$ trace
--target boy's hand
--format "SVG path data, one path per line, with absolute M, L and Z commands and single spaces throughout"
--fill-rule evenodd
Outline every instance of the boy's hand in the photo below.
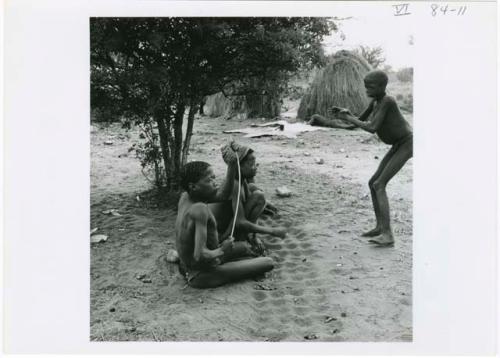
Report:
M 338 112 L 337 108 L 339 108 L 334 106 L 329 108 L 328 107 L 327 114 L 332 115 L 334 115 Z
M 278 209 L 272 204 L 269 202 L 267 202 L 263 212 L 265 214 L 272 216 L 276 215 L 278 213 Z
M 273 228 L 273 232 L 272 235 L 275 236 L 282 238 L 285 238 L 287 234 L 286 228 L 282 227 L 276 227 L 278 228 Z
M 328 111 L 333 114 L 336 114 L 345 109 L 343 108 L 335 106 L 331 106 L 333 107 L 330 107 Z
M 267 202 L 266 205 L 266 209 L 267 209 L 275 213 L 279 212 L 278 211 L 277 207 L 272 204 L 271 202 Z
M 344 114 L 350 114 L 350 113 L 349 109 L 339 107 L 335 106 L 333 106 L 329 109 L 329 113 L 334 114 L 332 115 L 336 116 Z
M 229 238 L 223 241 L 221 245 L 221 249 L 225 255 L 230 252 L 231 252 L 234 246 L 234 239 L 233 237 L 229 237 Z
M 266 248 L 262 241 L 255 236 L 250 237 L 248 240 L 251 245 L 253 249 L 254 248 L 257 253 L 261 255 L 265 253 L 266 249 Z
M 224 161 L 227 165 L 236 165 L 236 163 L 238 159 L 237 155 L 233 148 L 233 145 L 234 141 L 231 141 L 231 142 L 221 148 L 222 156 L 222 157 Z

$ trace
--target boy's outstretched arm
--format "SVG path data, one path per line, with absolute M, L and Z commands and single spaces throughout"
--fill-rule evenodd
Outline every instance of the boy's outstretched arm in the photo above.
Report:
M 219 202 L 229 200 L 231 199 L 231 195 L 233 191 L 234 185 L 234 179 L 237 173 L 237 162 L 238 158 L 234 151 L 231 150 L 226 153 L 223 153 L 223 158 L 227 165 L 227 170 L 226 177 L 223 184 L 219 189 L 213 202 Z
M 374 102 L 374 100 L 372 100 L 369 105 L 361 115 L 360 114 L 359 120 L 364 122 L 364 120 L 365 122 L 373 110 Z
M 378 109 L 376 114 L 372 116 L 371 120 L 367 121 L 361 121 L 359 117 L 358 119 L 349 112 L 341 112 L 339 115 L 340 118 L 345 120 L 371 133 L 375 133 L 378 129 L 386 117 L 389 103 L 385 102 L 382 102 L 379 109 Z
M 221 247 L 214 250 L 210 250 L 206 247 L 207 235 L 208 210 L 207 206 L 197 205 L 192 208 L 190 215 L 195 224 L 195 241 L 193 257 L 196 262 L 205 261 L 209 261 L 222 256 L 224 252 Z

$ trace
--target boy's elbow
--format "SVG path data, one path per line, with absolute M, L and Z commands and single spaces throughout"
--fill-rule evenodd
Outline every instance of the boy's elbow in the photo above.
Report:
M 198 252 L 194 253 L 193 258 L 195 262 L 195 263 L 199 263 L 201 260 L 205 258 L 206 254 L 205 250 L 200 251 L 202 252 Z

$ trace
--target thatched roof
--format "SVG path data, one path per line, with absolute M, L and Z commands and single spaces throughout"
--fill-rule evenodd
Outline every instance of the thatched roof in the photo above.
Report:
M 318 72 L 309 89 L 302 99 L 298 111 L 297 117 L 301 119 L 308 120 L 312 114 L 320 114 L 327 117 L 327 110 L 332 106 L 344 107 L 350 109 L 353 114 L 358 115 L 367 107 L 369 100 L 366 95 L 363 81 L 364 77 L 372 68 L 364 58 L 348 51 L 342 50 L 333 55 L 330 62 L 322 69 Z
M 246 101 L 244 101 L 244 98 L 234 97 L 227 97 L 221 92 L 212 95 L 207 97 L 204 108 L 204 113 L 211 117 L 229 117 L 240 114 L 245 116 L 247 111 L 246 105 Z
M 204 108 L 204 113 L 211 117 L 218 117 L 222 116 L 227 118 L 234 117 L 241 119 L 262 117 L 267 118 L 273 118 L 279 115 L 280 107 L 281 107 L 278 95 L 263 95 L 253 96 L 247 95 L 226 97 L 223 93 L 220 92 L 207 97 Z

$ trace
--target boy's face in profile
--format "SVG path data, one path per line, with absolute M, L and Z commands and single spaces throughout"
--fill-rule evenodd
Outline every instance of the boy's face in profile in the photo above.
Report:
M 365 78 L 364 81 L 367 96 L 373 98 L 375 98 L 381 96 L 385 91 L 385 86 L 381 83 L 373 79 L 369 78 Z
M 205 200 L 209 200 L 214 198 L 216 196 L 218 188 L 217 184 L 215 180 L 216 178 L 212 167 L 208 167 L 205 172 L 205 174 L 198 182 L 190 184 L 191 186 L 191 192 L 197 196 Z
M 255 176 L 257 172 L 257 168 L 256 159 L 253 153 L 249 153 L 244 159 L 241 164 L 241 176 L 244 178 L 251 178 Z

